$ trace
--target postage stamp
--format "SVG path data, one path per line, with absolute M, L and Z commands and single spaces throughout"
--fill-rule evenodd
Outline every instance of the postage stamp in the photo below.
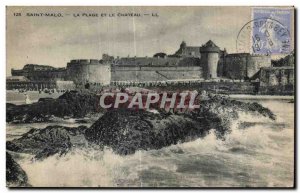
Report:
M 262 8 L 256 7 L 252 9 L 252 20 L 245 24 L 240 31 L 237 40 L 237 51 L 242 52 L 247 52 L 248 49 L 252 54 L 264 54 L 268 55 L 275 54 L 287 54 L 291 52 L 291 34 L 290 34 L 292 22 L 291 19 L 293 13 L 291 9 L 281 8 Z

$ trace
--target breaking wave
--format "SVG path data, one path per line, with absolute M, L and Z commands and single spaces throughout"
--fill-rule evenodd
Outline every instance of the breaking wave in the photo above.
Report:
M 61 156 L 57 155 L 51 156 L 40 161 L 33 161 L 30 156 L 18 162 L 28 175 L 29 183 L 35 187 L 44 186 L 66 186 L 99 187 L 103 186 L 116 187 L 132 186 L 141 187 L 153 186 L 157 187 L 174 186 L 216 186 L 220 187 L 225 186 L 290 186 L 293 178 L 293 145 L 293 129 L 291 125 L 282 123 L 282 118 L 275 121 L 262 117 L 256 117 L 246 114 L 240 116 L 240 120 L 232 122 L 231 129 L 233 131 L 222 140 L 217 139 L 215 132 L 212 129 L 206 137 L 192 141 L 170 146 L 157 150 L 142 151 L 140 150 L 130 155 L 119 155 L 115 153 L 109 148 L 100 151 L 92 148 L 76 148 Z M 241 130 L 241 125 L 250 120 L 251 124 L 245 125 Z
M 20 140 L 11 149 L 7 149 L 14 159 L 27 174 L 29 184 L 35 187 L 59 187 L 96 187 L 100 186 L 111 187 L 176 187 L 180 186 L 199 187 L 289 187 L 293 186 L 294 172 L 294 112 L 293 105 L 285 101 L 275 100 L 259 101 L 266 108 L 261 108 L 257 105 L 247 105 L 236 102 L 226 104 L 231 107 L 229 112 L 217 107 L 221 102 L 217 99 L 212 102 L 216 106 L 208 106 L 207 110 L 213 110 L 214 115 L 235 115 L 234 110 L 237 105 L 250 110 L 259 109 L 259 113 L 248 113 L 242 110 L 238 112 L 237 118 L 229 118 L 228 132 L 220 137 L 220 128 L 203 126 L 203 129 L 208 131 L 205 135 L 185 141 L 179 140 L 177 144 L 173 143 L 159 148 L 137 150 L 125 155 L 117 152 L 111 147 L 90 146 L 81 141 L 84 137 L 84 132 L 92 123 L 81 120 L 77 123 L 71 120 L 72 125 L 86 123 L 86 127 L 65 128 L 62 124 L 70 125 L 70 120 L 56 120 L 59 126 L 55 126 L 48 122 L 29 124 L 9 125 L 8 136 L 14 134 L 19 136 L 25 133 L 24 141 Z M 49 144 L 44 141 L 61 142 L 66 151 L 50 154 L 46 152 L 41 152 L 42 160 L 33 155 L 44 147 L 49 150 Z M 37 130 L 46 126 L 49 128 Z M 276 116 L 276 120 L 269 119 Z M 31 130 L 30 126 L 37 129 Z M 66 139 L 69 143 L 65 146 Z M 29 151 L 17 151 L 23 149 Z

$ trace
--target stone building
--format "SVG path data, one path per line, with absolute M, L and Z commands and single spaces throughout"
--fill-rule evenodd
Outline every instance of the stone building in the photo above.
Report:
M 175 54 L 170 56 L 177 57 L 196 57 L 200 58 L 201 54 L 200 56 L 200 47 L 194 46 L 187 46 L 185 41 L 182 41 L 181 45 L 180 43 L 180 48 L 174 53 Z
M 259 80 L 258 84 L 258 90 L 260 94 L 293 94 L 294 92 L 294 86 L 295 82 L 294 75 L 294 67 L 288 66 L 284 66 L 282 67 L 273 67 L 261 68 L 260 70 L 254 78 L 258 79 Z
M 276 60 L 272 60 L 272 66 L 276 67 L 289 66 L 294 67 L 295 63 L 295 52 L 293 51 L 292 53 L 283 58 Z
M 27 78 L 32 81 L 48 81 L 65 80 L 66 70 L 66 68 L 56 68 L 51 66 L 34 64 L 27 64 L 22 68 L 24 69 L 18 70 L 12 69 L 11 72 L 12 76 L 23 76 Z
M 68 62 L 66 68 L 56 68 L 49 66 L 30 64 L 25 65 L 22 70 L 16 70 L 12 69 L 12 76 L 23 76 L 32 81 L 46 81 L 50 82 L 61 81 L 73 81 L 77 87 L 82 87 L 87 84 L 91 84 L 95 86 L 99 86 L 108 85 L 112 82 L 124 81 L 137 82 L 170 81 L 201 81 L 215 79 L 232 79 L 245 80 L 249 79 L 259 72 L 262 67 L 271 67 L 271 61 L 270 56 L 254 55 L 247 53 L 240 53 L 228 54 L 226 50 L 221 49 L 212 41 L 210 40 L 200 47 L 193 46 L 189 46 L 183 41 L 178 49 L 174 54 L 168 55 L 164 54 L 161 58 L 159 54 L 154 57 L 122 57 L 124 58 L 115 57 L 104 54 L 102 60 L 86 59 L 79 59 Z
M 54 81 L 46 81 L 42 80 L 38 81 L 29 80 L 29 79 L 23 76 L 10 76 L 6 78 L 6 89 L 9 90 L 17 89 L 26 90 L 37 90 L 35 91 L 46 89 L 55 89 L 56 87 L 56 82 Z
M 69 80 L 73 81 L 76 85 L 81 86 L 86 85 L 84 84 L 90 83 L 102 85 L 109 85 L 111 80 L 111 65 L 107 63 L 103 63 L 99 60 L 91 59 L 90 60 L 84 59 L 80 59 L 76 60 L 71 60 L 67 65 L 66 75 L 66 79 Z
M 285 85 L 294 84 L 294 68 L 289 66 L 286 66 L 282 67 L 277 67 L 261 68 L 259 72 L 259 77 L 261 87 L 262 86 L 268 86 Z
M 236 53 L 232 54 L 228 54 L 225 56 L 225 60 L 223 62 L 223 72 L 222 76 L 231 79 L 248 79 L 255 75 L 262 67 L 270 67 L 271 65 L 271 58 L 270 56 L 262 55 L 251 55 L 248 53 Z

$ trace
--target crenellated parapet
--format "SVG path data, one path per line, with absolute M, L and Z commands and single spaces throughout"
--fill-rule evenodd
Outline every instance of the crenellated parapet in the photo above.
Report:
M 96 64 L 102 64 L 102 60 L 94 59 L 72 59 L 74 60 L 69 60 L 71 61 L 67 63 L 67 66 L 72 65 L 81 65 Z

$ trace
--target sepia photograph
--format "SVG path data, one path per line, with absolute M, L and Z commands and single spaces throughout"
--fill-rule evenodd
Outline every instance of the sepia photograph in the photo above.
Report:
M 295 7 L 291 6 L 6 6 L 6 69 L 6 128 L 6 187 L 11 188 L 192 188 L 295 188 L 296 171 L 295 160 L 296 130 L 295 103 L 296 85 L 295 56 L 296 42 Z

